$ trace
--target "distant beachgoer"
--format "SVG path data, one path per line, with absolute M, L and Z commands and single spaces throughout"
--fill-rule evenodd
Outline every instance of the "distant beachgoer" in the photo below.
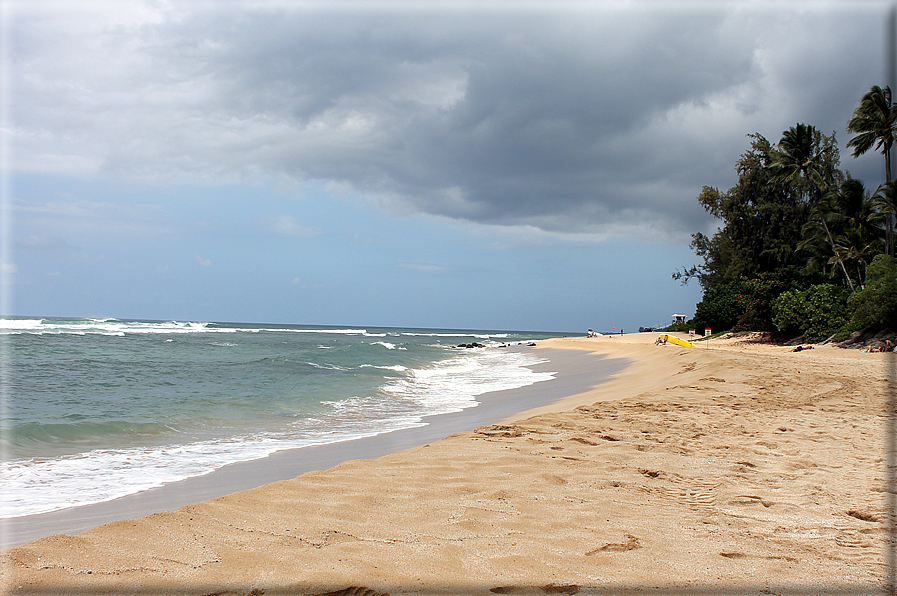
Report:
M 889 352 L 893 350 L 893 343 L 891 340 L 887 340 L 878 347 L 868 346 L 862 352 L 866 353 Z

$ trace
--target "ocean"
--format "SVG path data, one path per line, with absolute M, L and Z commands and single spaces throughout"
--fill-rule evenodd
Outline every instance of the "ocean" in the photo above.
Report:
M 520 387 L 553 378 L 552 374 L 525 368 L 543 361 L 536 355 L 506 348 L 560 335 L 556 333 L 248 324 L 104 319 L 12 318 L 0 321 L 5 368 L 0 433 L 0 518 L 11 518 L 107 501 L 179 480 L 207 474 L 227 464 L 263 458 L 276 451 L 350 440 L 425 425 L 424 417 L 476 407 L 478 394 Z M 458 348 L 474 342 L 484 347 Z

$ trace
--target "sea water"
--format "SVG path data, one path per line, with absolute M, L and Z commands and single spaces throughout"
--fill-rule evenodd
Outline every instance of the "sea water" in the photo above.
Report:
M 5 368 L 0 426 L 0 518 L 16 517 L 105 501 L 194 476 L 203 475 L 230 463 L 262 458 L 276 451 L 354 439 L 423 425 L 425 416 L 454 412 L 476 406 L 478 394 L 514 388 L 553 378 L 525 367 L 541 362 L 535 355 L 501 347 L 550 337 L 558 334 L 385 328 L 353 328 L 104 319 L 0 319 Z M 457 348 L 475 342 L 486 347 Z

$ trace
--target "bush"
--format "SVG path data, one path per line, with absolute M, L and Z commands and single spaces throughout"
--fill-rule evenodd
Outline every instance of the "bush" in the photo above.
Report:
M 845 288 L 829 284 L 819 284 L 802 291 L 798 290 L 786 291 L 773 301 L 772 306 L 774 324 L 778 330 L 803 334 L 806 341 L 814 343 L 827 339 L 848 323 L 849 319 L 848 301 L 849 293 Z
M 897 327 L 897 259 L 884 255 L 877 255 L 866 268 L 866 282 L 864 288 L 850 297 L 849 306 L 852 313 L 849 328 L 855 330 L 876 325 L 883 325 L 891 327 Z
M 773 302 L 773 319 L 777 329 L 781 331 L 793 334 L 802 334 L 805 320 L 803 305 L 805 301 L 804 292 L 794 290 L 784 292 Z
M 772 302 L 785 290 L 785 286 L 780 278 L 774 274 L 762 274 L 756 278 L 742 281 L 742 293 L 737 296 L 740 309 L 740 313 L 734 328 L 735 331 L 770 331 L 774 329 Z
M 708 288 L 704 292 L 701 302 L 696 305 L 696 311 L 693 320 L 693 328 L 732 329 L 737 321 L 741 310 L 738 298 L 743 284 L 743 280 L 737 280 Z
M 756 278 L 750 279 L 743 278 L 709 288 L 705 291 L 701 302 L 697 304 L 693 327 L 700 329 L 710 327 L 715 330 L 756 331 L 769 331 L 774 329 L 772 303 L 782 292 L 787 287 L 779 274 L 762 274 Z

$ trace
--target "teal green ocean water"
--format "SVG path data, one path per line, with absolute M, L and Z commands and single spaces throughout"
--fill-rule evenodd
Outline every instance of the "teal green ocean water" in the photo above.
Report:
M 0 439 L 0 517 L 14 517 L 105 501 L 185 478 L 205 474 L 230 463 L 262 458 L 276 451 L 357 438 L 421 425 L 423 417 L 477 406 L 476 396 L 492 391 L 519 387 L 553 378 L 547 373 L 536 373 L 525 366 L 538 363 L 536 356 L 502 348 L 508 344 L 527 343 L 559 334 L 495 331 L 375 328 L 350 328 L 186 322 L 19 318 L 0 321 L 6 365 Z M 471 349 L 455 346 L 475 342 L 485 346 Z

